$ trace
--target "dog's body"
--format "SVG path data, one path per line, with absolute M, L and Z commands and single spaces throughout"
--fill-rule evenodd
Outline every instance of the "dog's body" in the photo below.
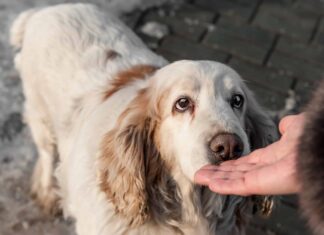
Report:
M 22 77 L 25 96 L 25 116 L 38 149 L 39 157 L 33 176 L 33 193 L 47 211 L 52 210 L 58 199 L 53 173 L 55 169 L 55 155 L 59 155 L 59 165 L 55 174 L 58 181 L 61 204 L 65 214 L 75 218 L 77 231 L 79 235 L 117 234 L 242 234 L 241 223 L 250 201 L 241 197 L 216 195 L 193 184 L 194 172 L 204 165 L 219 161 L 206 145 L 214 140 L 214 136 L 229 132 L 232 139 L 240 139 L 240 148 L 235 150 L 246 154 L 252 149 L 263 146 L 273 141 L 276 135 L 274 126 L 270 119 L 263 114 L 247 89 L 233 70 L 219 63 L 204 61 L 181 61 L 168 65 L 167 61 L 152 52 L 125 26 L 112 16 L 106 16 L 90 5 L 77 4 L 58 6 L 25 12 L 14 23 L 11 33 L 11 42 L 19 51 L 14 62 Z M 237 106 L 242 96 L 246 101 L 242 107 Z

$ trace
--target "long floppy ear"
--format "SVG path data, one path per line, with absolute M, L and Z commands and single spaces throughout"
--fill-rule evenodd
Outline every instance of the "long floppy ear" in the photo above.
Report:
M 248 135 L 252 151 L 258 148 L 264 147 L 272 143 L 278 139 L 278 131 L 276 126 L 269 115 L 260 106 L 257 102 L 252 92 L 245 88 L 245 93 L 247 97 L 247 102 L 246 119 L 245 123 L 246 131 Z
M 246 124 L 246 131 L 248 135 L 252 152 L 256 149 L 264 147 L 276 141 L 279 136 L 277 128 L 275 124 L 265 110 L 263 110 L 257 102 L 252 92 L 245 88 L 245 93 L 247 97 Z M 274 200 L 272 196 L 260 196 L 256 195 L 251 197 L 253 204 L 253 213 L 257 213 L 265 216 L 269 216 L 273 210 Z
M 148 102 L 145 98 L 145 91 L 143 91 L 132 102 L 126 110 L 121 115 L 114 129 L 110 131 L 104 136 L 101 147 L 102 151 L 98 161 L 100 186 L 106 194 L 109 200 L 114 204 L 116 212 L 129 220 L 130 226 L 136 226 L 144 223 L 149 218 L 148 197 L 146 189 L 145 168 L 145 161 L 149 150 L 147 146 L 153 146 L 152 139 L 152 131 L 154 127 L 151 120 L 147 114 Z

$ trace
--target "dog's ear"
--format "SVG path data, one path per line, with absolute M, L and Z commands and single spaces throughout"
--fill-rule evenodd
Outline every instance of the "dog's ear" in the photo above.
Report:
M 250 143 L 251 149 L 252 150 L 259 148 L 264 147 L 272 143 L 278 139 L 278 131 L 276 126 L 269 115 L 263 110 L 257 102 L 252 92 L 245 88 L 245 93 L 247 97 L 247 106 L 245 124 L 246 131 L 248 135 Z
M 107 133 L 102 140 L 101 153 L 98 164 L 99 172 L 100 187 L 106 194 L 108 198 L 114 205 L 117 213 L 128 219 L 131 226 L 135 226 L 143 224 L 149 218 L 148 197 L 146 187 L 145 171 L 146 159 L 150 153 L 149 147 L 154 146 L 152 133 L 154 128 L 150 117 L 147 116 L 148 103 L 145 97 L 145 92 L 143 91 L 133 100 L 129 106 L 120 116 L 115 128 Z
M 275 124 L 265 110 L 263 110 L 257 102 L 252 92 L 245 88 L 245 93 L 247 97 L 247 102 L 246 119 L 245 127 L 249 138 L 251 149 L 252 151 L 256 149 L 264 147 L 274 142 L 278 139 L 279 135 L 277 128 Z M 252 210 L 253 214 L 257 213 L 263 216 L 269 216 L 271 213 L 273 208 L 274 200 L 271 196 L 252 196 L 247 200 L 251 200 L 252 204 Z

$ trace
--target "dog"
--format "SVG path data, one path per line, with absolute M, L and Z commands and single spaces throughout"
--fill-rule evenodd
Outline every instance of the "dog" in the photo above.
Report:
M 255 202 L 252 198 L 216 194 L 193 183 L 194 173 L 203 166 L 237 158 L 272 142 L 277 138 L 276 128 L 270 117 L 262 110 L 238 74 L 226 65 L 211 61 L 194 61 L 184 60 L 171 63 L 149 50 L 137 36 L 111 13 L 103 14 L 94 6 L 86 4 L 65 4 L 41 9 L 34 9 L 24 12 L 15 20 L 11 29 L 11 43 L 16 50 L 15 65 L 22 79 L 25 98 L 24 113 L 39 154 L 32 178 L 32 193 L 46 212 L 55 212 L 58 204 L 65 214 L 75 219 L 77 233 L 81 235 L 120 234 L 244 234 L 244 222 L 250 215 Z

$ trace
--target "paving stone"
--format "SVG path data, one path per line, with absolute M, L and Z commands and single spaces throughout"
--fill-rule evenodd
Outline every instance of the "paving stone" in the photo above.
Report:
M 283 109 L 283 108 L 285 104 L 285 99 L 286 97 L 280 93 L 262 87 L 248 82 L 246 82 L 247 86 L 252 90 L 256 97 L 258 102 L 267 110 L 277 111 Z
M 278 51 L 275 51 L 271 56 L 269 61 L 268 62 L 268 66 L 276 68 L 281 69 L 288 74 L 295 77 L 306 80 L 312 81 L 316 81 L 322 79 L 324 76 L 324 70 L 318 66 L 316 66 L 302 59 L 286 55 Z
M 265 2 L 260 8 L 255 18 L 253 23 L 265 29 L 291 37 L 295 38 L 302 41 L 306 42 L 310 39 L 317 21 L 317 17 L 311 14 L 302 13 L 274 4 L 270 2 Z
M 242 38 L 235 37 L 231 34 L 230 34 L 225 30 L 221 28 L 216 28 L 215 30 L 208 32 L 204 39 L 204 44 L 220 50 L 223 50 L 227 52 L 238 56 L 242 58 L 261 65 L 271 45 L 267 45 L 259 46 L 251 42 L 240 39 Z
M 197 60 L 202 59 L 213 60 L 221 62 L 225 62 L 229 55 L 225 53 L 199 44 L 184 40 L 184 39 L 178 37 L 172 36 L 167 36 L 162 42 L 162 43 L 159 49 L 160 50 L 181 56 L 183 60 L 184 59 L 195 59 Z
M 283 37 L 281 37 L 278 42 L 276 48 L 279 51 L 286 54 L 303 59 L 311 63 L 317 64 L 319 66 L 323 68 L 324 68 L 324 47 L 321 47 L 309 45 L 299 42 L 294 41 L 290 39 Z
M 323 46 L 324 44 L 324 18 L 323 18 L 320 23 L 319 29 L 315 37 L 314 42 L 316 44 Z
M 160 55 L 166 59 L 170 62 L 173 62 L 178 60 L 182 60 L 183 58 L 182 56 L 174 54 L 168 51 L 166 51 L 160 48 L 158 48 L 155 52 Z
M 175 17 L 167 16 L 162 16 L 158 15 L 154 12 L 149 12 L 144 18 L 144 22 L 155 21 L 155 22 L 159 22 L 165 24 L 169 26 L 172 33 L 176 35 L 184 37 L 193 41 L 198 41 L 206 29 L 200 25 L 199 24 L 195 24 L 191 22 L 186 21 L 182 19 L 179 19 Z
M 305 224 L 305 222 L 297 212 L 295 208 L 289 206 L 281 203 L 278 203 L 274 209 L 270 217 L 267 219 L 256 218 L 253 222 L 259 225 L 262 225 L 268 228 L 269 228 L 277 234 L 284 235 L 311 235 L 311 234 Z
M 280 6 L 288 7 L 292 5 L 295 1 L 296 0 L 263 0 L 264 3 L 269 3 L 277 5 L 282 5 Z
M 311 1 L 299 0 L 294 4 L 294 8 L 295 8 L 298 10 L 310 12 L 314 14 L 320 15 L 324 15 L 324 3 L 319 1 L 313 0 Z
M 220 18 L 217 23 L 217 27 L 218 27 L 227 32 L 227 33 L 244 40 L 250 41 L 257 44 L 268 47 L 273 42 L 275 35 L 272 33 L 250 25 L 237 21 L 231 20 L 231 18 L 225 16 Z
M 194 0 L 194 4 L 204 9 L 208 9 L 216 12 L 222 15 L 226 15 L 234 18 L 238 18 L 245 21 L 248 21 L 252 15 L 255 7 L 258 1 L 259 0 L 250 0 L 252 1 L 244 0 L 216 0 L 212 1 L 208 0 Z
M 202 22 L 209 23 L 213 21 L 217 14 L 216 13 L 209 10 L 206 10 L 200 9 L 195 6 L 191 4 L 183 4 L 175 13 L 175 17 L 185 20 L 191 20 L 196 21 L 201 23 Z
M 259 0 L 228 0 L 234 3 L 246 6 L 251 6 L 249 7 L 253 6 L 257 6 L 255 5 L 261 1 Z
M 293 82 L 293 78 L 281 74 L 278 70 L 261 67 L 244 61 L 233 57 L 230 61 L 229 65 L 235 69 L 242 77 L 243 79 L 248 81 L 249 83 L 261 86 L 265 88 L 269 88 L 276 91 L 280 92 L 285 95 L 292 86 Z
M 315 91 L 319 82 L 319 80 L 317 81 L 313 81 L 298 79 L 294 90 L 295 90 L 297 97 L 299 104 L 301 110 L 310 100 L 314 91 Z

